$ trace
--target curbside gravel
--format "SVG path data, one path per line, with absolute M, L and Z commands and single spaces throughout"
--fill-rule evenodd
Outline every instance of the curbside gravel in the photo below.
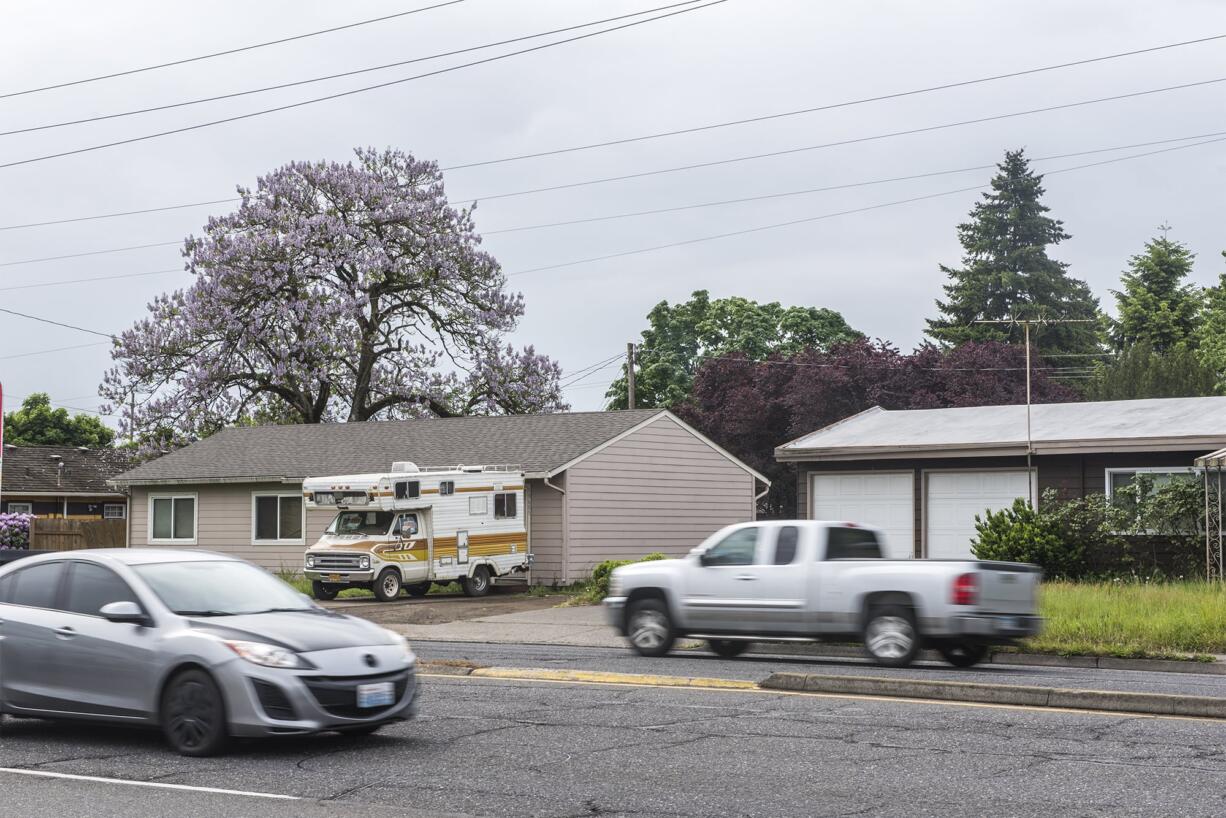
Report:
M 1084 710 L 1221 719 L 1226 718 L 1226 699 L 1212 697 L 1130 692 L 1087 690 L 979 683 L 782 672 L 773 674 L 759 685 L 764 689 L 799 692 L 870 696 L 888 698 L 921 699 L 1080 710 Z

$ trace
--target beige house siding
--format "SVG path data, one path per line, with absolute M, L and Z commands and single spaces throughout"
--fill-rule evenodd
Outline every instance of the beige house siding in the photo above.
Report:
M 530 512 L 530 545 L 533 555 L 531 578 L 533 584 L 558 584 L 561 580 L 563 569 L 564 517 L 564 495 L 558 491 L 545 485 L 542 480 L 529 480 L 527 491 L 527 501 Z M 565 488 L 565 475 L 559 475 L 550 481 L 561 488 Z
M 307 510 L 303 544 L 252 544 L 252 497 L 254 492 L 283 493 L 301 493 L 301 484 L 251 484 L 197 485 L 162 487 L 137 486 L 132 488 L 131 519 L 131 547 L 180 547 L 215 551 L 241 557 L 272 571 L 300 571 L 305 548 L 316 541 L 336 513 L 330 510 Z M 149 544 L 149 499 L 150 495 L 195 495 L 197 499 L 197 528 L 195 545 L 181 545 Z
M 722 526 L 752 519 L 754 514 L 755 478 L 745 470 L 665 415 L 574 465 L 568 472 L 566 501 L 569 532 L 569 558 L 562 581 L 575 581 L 587 575 L 595 564 L 607 559 L 634 559 L 656 550 L 679 557 Z

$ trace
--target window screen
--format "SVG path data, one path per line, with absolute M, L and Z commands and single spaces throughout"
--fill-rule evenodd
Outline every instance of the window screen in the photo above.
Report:
M 859 528 L 832 527 L 827 530 L 827 540 L 826 559 L 882 559 L 882 551 L 880 543 L 875 532 Z
M 796 557 L 799 535 L 799 529 L 795 526 L 783 526 L 778 531 L 775 548 L 774 559 L 774 565 L 784 565 L 792 563 Z

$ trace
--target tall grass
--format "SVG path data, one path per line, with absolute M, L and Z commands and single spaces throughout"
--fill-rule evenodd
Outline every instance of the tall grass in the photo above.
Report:
M 1051 581 L 1041 585 L 1040 610 L 1046 621 L 1043 633 L 1025 643 L 1024 649 L 1047 653 L 1122 656 L 1166 656 L 1178 654 L 1226 654 L 1226 586 L 1203 582 L 1148 583 L 1119 581 L 1087 582 Z

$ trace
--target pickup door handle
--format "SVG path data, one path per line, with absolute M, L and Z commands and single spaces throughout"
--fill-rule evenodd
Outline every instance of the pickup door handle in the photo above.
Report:
M 65 639 L 70 639 L 76 636 L 75 630 L 71 627 L 65 626 L 55 630 L 55 634 L 58 638 Z
M 735 579 L 741 581 L 755 581 L 758 579 L 757 576 L 749 574 L 736 575 Z

